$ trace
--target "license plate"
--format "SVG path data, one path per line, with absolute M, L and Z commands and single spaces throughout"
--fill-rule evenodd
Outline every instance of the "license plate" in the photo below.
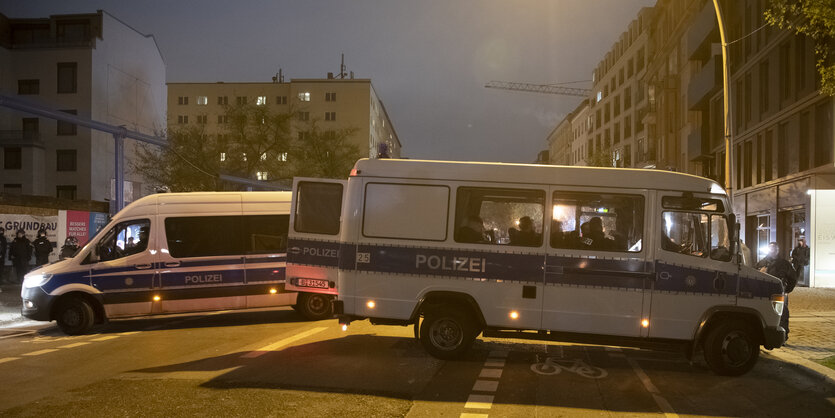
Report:
M 325 289 L 329 288 L 327 280 L 298 278 L 297 281 L 297 286 L 302 287 L 318 288 Z

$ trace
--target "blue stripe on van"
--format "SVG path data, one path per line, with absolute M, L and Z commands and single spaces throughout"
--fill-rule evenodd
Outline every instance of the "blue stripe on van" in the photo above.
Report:
M 237 269 L 235 270 L 211 270 L 189 271 L 180 271 L 176 270 L 167 272 L 161 274 L 161 284 L 163 289 L 170 287 L 218 285 L 221 284 L 227 285 L 244 284 L 244 269 Z
M 335 241 L 321 241 L 297 239 L 289 239 L 287 249 L 287 262 L 296 264 L 321 266 L 326 267 L 339 267 L 339 260 L 340 244 Z
M 246 273 L 246 280 L 248 284 L 263 282 L 285 281 L 285 267 L 269 267 L 267 268 L 247 268 Z

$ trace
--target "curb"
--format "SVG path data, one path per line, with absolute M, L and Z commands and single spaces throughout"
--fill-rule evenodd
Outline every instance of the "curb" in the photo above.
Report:
M 761 353 L 767 356 L 772 357 L 790 364 L 803 371 L 821 378 L 828 384 L 835 386 L 835 370 L 829 368 L 818 363 L 790 353 L 777 351 L 778 349 L 769 351 L 761 350 Z

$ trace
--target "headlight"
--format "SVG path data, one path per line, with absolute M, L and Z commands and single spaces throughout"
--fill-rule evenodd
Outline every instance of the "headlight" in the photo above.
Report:
M 24 281 L 22 286 L 25 288 L 30 288 L 39 287 L 45 284 L 50 280 L 53 275 L 52 274 L 39 273 L 35 274 L 30 274 L 25 276 Z

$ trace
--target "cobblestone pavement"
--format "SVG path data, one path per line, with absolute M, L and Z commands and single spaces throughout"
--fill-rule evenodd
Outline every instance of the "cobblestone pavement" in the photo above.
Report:
M 789 295 L 789 304 L 791 312 L 790 319 L 790 331 L 788 345 L 779 349 L 809 360 L 819 360 L 835 355 L 835 289 L 809 288 L 797 288 Z

